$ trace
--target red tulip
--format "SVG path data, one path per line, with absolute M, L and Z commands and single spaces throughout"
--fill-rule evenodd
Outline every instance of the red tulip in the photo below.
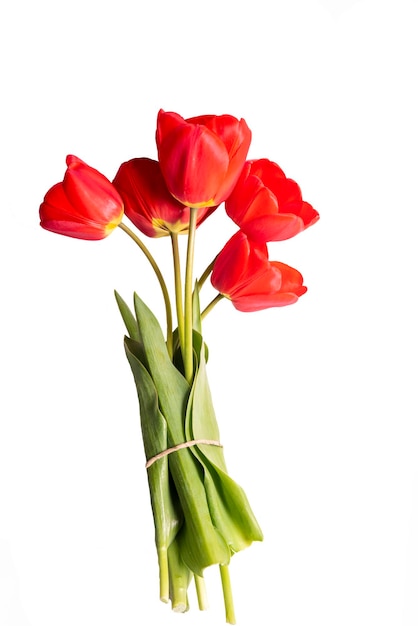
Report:
M 108 236 L 121 221 L 123 216 L 123 201 L 116 189 L 106 177 L 75 156 L 70 155 L 66 157 L 67 169 L 63 181 L 56 184 L 48 191 L 40 208 L 40 225 L 47 230 L 70 237 L 88 240 L 99 240 Z
M 252 239 L 263 242 L 284 240 L 294 236 L 314 223 L 319 219 L 319 215 L 313 207 L 302 199 L 300 188 L 293 180 L 286 178 L 285 174 L 277 164 L 266 159 L 260 159 L 246 162 L 236 186 L 225 204 L 227 214 Z
M 158 115 L 156 137 L 160 165 L 170 193 L 183 204 L 195 208 L 217 206 L 229 196 L 237 181 L 245 162 L 251 140 L 251 132 L 244 119 L 239 120 L 229 115 L 207 115 L 186 119 L 175 113 L 160 111 Z
M 158 161 L 146 158 L 136 158 L 121 164 L 113 183 L 124 201 L 125 212 L 128 217 L 139 230 L 150 237 L 157 237 L 166 236 L 172 233 L 187 233 L 189 223 L 190 209 L 179 202 L 171 195 L 167 188 Z M 198 209 L 198 225 L 217 207 Z
M 307 290 L 303 284 L 303 277 L 297 270 L 277 261 L 269 261 L 266 245 L 252 241 L 242 231 L 238 231 L 227 243 L 216 259 L 211 278 L 212 285 L 222 294 L 231 300 L 234 307 L 240 311 L 247 312 L 288 305 L 295 303 Z

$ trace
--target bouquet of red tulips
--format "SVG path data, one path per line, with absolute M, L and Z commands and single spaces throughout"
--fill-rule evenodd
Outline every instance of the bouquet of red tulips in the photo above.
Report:
M 48 191 L 40 208 L 41 227 L 56 233 L 86 240 L 104 239 L 118 226 L 137 244 L 154 270 L 165 304 L 166 317 L 163 331 L 155 316 L 136 293 L 131 307 L 116 293 L 116 298 L 127 332 L 124 344 L 137 389 L 160 576 L 160 598 L 181 613 L 189 608 L 187 587 L 194 578 L 200 610 L 206 608 L 204 569 L 213 564 L 219 564 L 227 622 L 235 623 L 228 564 L 232 555 L 263 536 L 243 490 L 228 475 L 206 373 L 208 351 L 202 333 L 202 321 L 221 298 L 228 298 L 239 311 L 248 312 L 295 303 L 306 291 L 301 274 L 287 265 L 269 259 L 267 243 L 291 238 L 317 221 L 318 213 L 303 199 L 298 184 L 287 177 L 277 164 L 267 159 L 246 160 L 251 140 L 251 132 L 246 123 L 229 115 L 206 115 L 184 120 L 178 113 L 160 111 L 158 115 L 156 136 L 158 159 L 136 158 L 121 164 L 113 182 L 75 156 L 68 156 L 65 177 Z M 194 253 L 197 228 L 222 204 L 238 228 L 198 278 L 194 271 Z M 166 280 L 139 233 L 152 237 L 171 237 L 175 302 L 171 302 Z M 205 307 L 201 307 L 201 289 L 209 276 L 216 295 Z M 181 257 L 178 236 L 187 235 L 186 258 Z M 122 221 L 125 215 L 132 225 Z

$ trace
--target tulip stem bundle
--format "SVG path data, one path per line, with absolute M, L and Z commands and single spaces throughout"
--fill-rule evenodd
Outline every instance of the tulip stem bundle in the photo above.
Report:
M 193 355 L 193 275 L 194 253 L 196 229 L 196 210 L 192 210 L 189 224 L 184 288 L 184 297 L 182 291 L 181 271 L 177 235 L 172 235 L 172 244 L 176 306 L 180 347 L 184 363 L 184 375 L 189 384 L 192 385 L 194 376 Z M 162 290 L 166 307 L 167 320 L 171 320 L 171 307 L 166 285 L 158 266 L 156 262 L 143 242 L 127 227 L 122 223 L 118 225 L 135 241 L 151 264 L 160 283 Z M 235 614 L 228 564 L 220 564 L 220 573 L 225 605 L 226 623 L 235 624 Z M 166 601 L 169 596 L 169 567 L 166 550 L 159 550 L 160 574 L 160 598 Z M 199 609 L 205 611 L 208 607 L 207 592 L 203 576 L 194 573 L 195 585 Z M 218 294 L 200 315 L 201 319 L 208 314 L 219 300 L 223 298 L 223 294 Z M 196 282 L 196 289 L 200 289 L 206 278 Z M 213 263 L 211 263 L 205 273 L 209 277 Z M 167 350 L 169 354 L 169 330 L 167 336 Z M 121 299 L 117 295 L 123 315 L 123 307 Z M 184 298 L 184 310 L 182 305 Z
M 192 385 L 194 376 L 193 353 L 193 276 L 194 254 L 197 219 L 197 210 L 191 209 L 188 236 L 184 289 L 184 295 L 182 291 L 181 268 L 177 234 L 171 234 L 174 274 L 175 296 L 178 325 L 178 334 L 181 352 L 184 365 L 184 375 L 189 384 Z M 167 287 L 158 264 L 142 240 L 127 226 L 122 221 L 119 226 L 139 247 L 152 266 L 161 288 L 166 309 L 167 329 L 167 337 L 166 342 L 168 355 L 172 358 L 173 354 L 172 309 Z M 220 564 L 220 574 L 224 598 L 226 622 L 235 625 L 235 615 L 230 577 L 227 564 Z M 170 596 L 170 571 L 166 548 L 157 550 L 160 567 L 160 598 L 166 602 Z M 209 607 L 204 577 L 195 573 L 194 578 L 199 610 L 205 610 Z M 206 316 L 219 300 L 223 298 L 223 294 L 218 294 L 211 302 L 202 313 L 198 313 L 201 319 Z M 196 284 L 195 290 L 200 290 L 213 267 L 213 261 Z M 116 293 L 122 315 L 126 322 L 126 306 Z M 184 600 L 176 605 L 177 610 L 188 605 Z M 172 590 L 172 596 L 176 591 Z
M 197 215 L 197 210 L 191 210 L 188 235 L 184 291 L 184 296 L 182 291 L 181 268 L 177 234 L 171 235 L 174 272 L 175 294 L 180 347 L 184 364 L 184 375 L 190 386 L 194 378 L 193 351 L 193 270 Z M 142 241 L 131 229 L 122 222 L 118 225 L 139 247 L 150 263 L 160 284 L 166 309 L 167 327 L 167 352 L 172 358 L 172 320 L 171 305 L 166 284 L 158 265 L 148 249 Z M 235 624 L 235 614 L 228 565 L 220 564 L 220 571 L 225 607 L 226 623 Z M 158 551 L 160 570 L 160 598 L 166 602 L 170 596 L 169 585 L 170 572 L 166 549 Z M 203 576 L 194 573 L 195 585 L 199 609 L 205 611 L 208 607 L 207 592 Z M 223 294 L 218 294 L 201 314 L 201 318 L 207 315 L 219 300 L 223 298 Z M 196 282 L 196 289 L 200 289 L 213 268 L 213 261 L 200 280 Z M 122 300 L 117 296 L 123 317 L 124 316 Z M 188 604 L 184 601 L 177 604 L 177 609 Z
M 228 299 L 238 311 L 251 312 L 295 303 L 306 291 L 301 274 L 294 268 L 269 258 L 267 243 L 280 241 L 294 236 L 316 222 L 320 216 L 303 198 L 299 186 L 286 176 L 278 165 L 266 159 L 246 160 L 252 134 L 246 123 L 229 115 L 205 115 L 189 119 L 161 110 L 158 115 L 156 137 L 158 160 L 141 157 L 123 163 L 112 182 L 75 156 L 69 154 L 64 179 L 48 191 L 40 208 L 41 226 L 47 230 L 70 237 L 88 240 L 103 240 L 118 226 L 135 242 L 151 265 L 161 289 L 166 312 L 166 331 L 165 335 L 156 317 L 135 292 L 131 309 L 116 291 L 116 299 L 126 330 L 124 349 L 136 384 L 160 578 L 160 600 L 171 603 L 173 611 L 183 612 L 189 609 L 188 587 L 193 578 L 200 611 L 209 607 L 203 571 L 211 565 L 218 565 L 222 587 L 226 623 L 235 624 L 229 565 L 232 556 L 263 537 L 244 491 L 228 474 L 206 371 L 208 349 L 202 335 L 202 321 L 222 298 Z M 222 204 L 239 229 L 215 256 L 197 281 L 194 277 L 194 258 L 197 228 Z M 149 237 L 171 237 L 177 328 L 173 329 L 172 306 L 165 279 L 155 259 L 138 235 L 121 220 L 126 216 L 139 231 Z M 200 291 L 209 277 L 216 294 L 202 311 L 200 303 Z M 185 268 L 181 264 L 178 236 L 187 234 Z
M 204 281 L 194 283 L 193 269 L 196 238 L 197 211 L 193 208 L 190 212 L 186 258 L 184 289 L 181 277 L 181 263 L 177 235 L 171 235 L 174 272 L 174 285 L 178 327 L 176 332 L 182 364 L 181 369 L 189 387 L 188 395 L 196 402 L 196 380 L 198 371 L 194 361 L 203 357 L 196 354 L 196 337 L 201 331 L 200 321 L 223 296 L 219 293 L 201 314 L 195 303 L 199 302 L 198 294 Z M 157 486 L 149 475 L 150 489 L 156 527 L 157 552 L 160 572 L 160 597 L 165 603 L 171 598 L 173 609 L 178 612 L 188 609 L 187 586 L 177 572 L 178 560 L 174 565 L 170 555 L 174 541 L 164 537 L 161 544 L 161 536 L 166 533 L 159 528 L 159 519 L 173 506 L 168 497 L 170 489 L 168 484 L 161 484 L 162 480 L 167 481 L 164 475 L 158 477 Z M 203 567 L 218 561 L 224 599 L 226 623 L 235 624 L 235 615 L 231 584 L 228 567 L 229 555 L 221 559 L 217 557 L 210 557 L 210 561 L 197 570 L 191 569 L 186 579 L 193 573 L 199 610 L 206 610 L 208 606 L 207 592 L 203 575 Z M 167 287 L 157 263 L 143 242 L 131 229 L 121 222 L 119 226 L 139 247 L 152 266 L 161 288 L 166 309 L 167 326 L 166 353 L 171 362 L 173 358 L 173 339 L 171 305 Z M 139 298 L 135 295 L 135 316 L 120 296 L 116 293 L 117 302 L 131 340 L 138 339 L 142 329 L 158 324 L 144 304 L 139 304 Z M 138 360 L 129 342 L 126 346 L 128 356 L 137 385 L 141 409 L 141 417 L 145 448 L 147 449 L 147 431 L 154 426 L 149 410 L 145 409 L 146 401 L 140 388 L 144 385 L 143 374 L 138 372 Z M 237 503 L 240 509 L 246 508 L 245 513 L 241 510 L 240 517 L 247 517 L 251 530 L 247 541 L 261 540 L 262 536 L 245 496 L 241 489 L 235 484 L 235 489 L 238 495 Z M 220 445 L 217 441 L 219 437 L 211 403 L 209 390 L 206 381 L 203 388 L 204 411 L 213 414 L 213 430 L 216 440 L 198 439 L 201 446 Z M 165 455 L 157 454 L 147 461 L 148 471 L 152 472 L 154 463 L 160 461 Z M 162 450 L 169 453 L 178 452 L 181 446 L 175 444 L 171 449 L 170 437 Z M 200 541 L 205 540 L 205 530 L 200 529 Z M 165 525 L 175 527 L 179 520 L 172 521 Z M 204 348 L 203 340 L 199 335 L 200 351 Z M 187 439 L 186 434 L 173 436 L 173 441 L 179 437 Z M 195 509 L 194 517 L 201 516 L 201 511 Z M 187 474 L 192 476 L 193 470 L 189 467 Z M 162 502 L 159 493 L 165 493 L 162 498 L 168 501 Z M 207 550 L 212 552 L 209 538 Z M 140 322 L 139 315 L 144 315 L 144 322 Z M 224 462 L 222 457 L 219 464 L 224 468 Z M 184 469 L 180 482 L 184 482 Z M 161 371 L 166 367 L 160 363 Z M 168 459 L 168 470 L 170 470 L 170 459 Z M 167 419 L 168 430 L 170 425 Z

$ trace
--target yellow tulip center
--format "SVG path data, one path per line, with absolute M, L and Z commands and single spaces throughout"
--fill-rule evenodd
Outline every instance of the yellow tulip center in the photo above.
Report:
M 111 221 L 106 225 L 104 229 L 105 233 L 105 237 L 111 234 L 115 228 L 119 225 L 123 218 L 124 212 L 123 208 L 118 217 Z

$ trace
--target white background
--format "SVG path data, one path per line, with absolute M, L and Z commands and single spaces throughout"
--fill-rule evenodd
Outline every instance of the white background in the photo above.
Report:
M 231 569 L 239 625 L 414 626 L 418 623 L 418 489 L 416 243 L 417 181 L 417 2 L 365 0 L 151 1 L 4 2 L 0 17 L 1 75 L 1 254 L 0 623 L 4 626 L 218 625 L 224 622 L 217 570 L 207 570 L 210 611 L 199 614 L 193 588 L 190 594 L 191 612 L 178 616 L 158 600 L 158 578 L 136 396 L 122 344 L 124 330 L 112 296 L 114 287 L 129 301 L 134 289 L 161 315 L 161 298 L 148 265 L 121 230 L 99 243 L 72 240 L 43 231 L 38 224 L 38 208 L 46 189 L 63 178 L 66 154 L 73 153 L 112 178 L 121 162 L 135 156 L 155 156 L 154 131 L 159 107 L 185 116 L 228 113 L 245 118 L 254 133 L 250 156 L 271 158 L 301 185 L 304 196 L 322 215 L 317 225 L 288 242 L 270 246 L 271 257 L 299 268 L 310 291 L 294 306 L 252 314 L 239 313 L 223 300 L 206 321 L 205 336 L 210 348 L 209 375 L 230 474 L 244 487 L 265 533 L 265 541 L 233 557 Z M 221 208 L 198 232 L 197 272 L 201 272 L 234 230 Z M 165 272 L 171 271 L 168 239 L 149 242 Z

